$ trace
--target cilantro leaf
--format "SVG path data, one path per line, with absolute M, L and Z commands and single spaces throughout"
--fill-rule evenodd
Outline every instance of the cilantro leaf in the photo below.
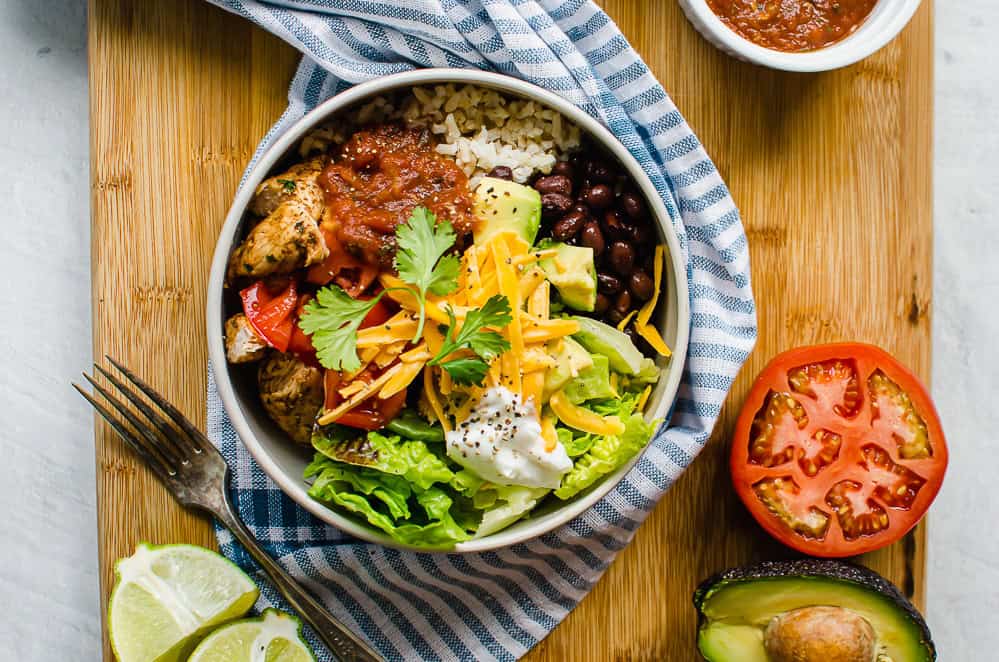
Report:
M 441 364 L 441 367 L 447 371 L 455 383 L 459 385 L 480 385 L 488 372 L 489 366 L 487 362 L 477 357 L 465 358 L 454 359 Z
M 296 183 L 294 180 L 284 179 L 277 179 L 277 182 L 282 185 L 283 190 L 286 192 L 294 192 L 296 189 Z
M 488 363 L 510 348 L 510 343 L 497 332 L 484 327 L 504 327 L 512 321 L 510 304 L 506 297 L 501 295 L 493 295 L 481 308 L 469 310 L 460 329 L 456 331 L 457 321 L 453 311 L 449 306 L 446 310 L 449 320 L 444 342 L 440 350 L 427 365 L 439 365 L 444 369 L 460 384 L 480 384 L 488 371 Z M 466 358 L 460 358 L 444 361 L 447 356 L 461 349 L 470 349 L 477 356 Z
M 384 292 L 369 300 L 352 299 L 344 290 L 334 284 L 320 289 L 314 298 L 305 305 L 299 325 L 303 332 L 310 336 L 317 353 L 318 360 L 326 369 L 353 371 L 360 367 L 361 363 L 356 351 L 357 331 L 367 313 L 377 304 Z
M 414 341 L 422 335 L 425 318 L 426 296 L 428 292 L 438 296 L 446 295 L 457 289 L 457 281 L 460 265 L 457 256 L 444 254 L 455 244 L 456 235 L 451 224 L 446 221 L 437 222 L 435 215 L 424 207 L 416 207 L 407 221 L 396 227 L 397 250 L 394 263 L 401 279 L 417 287 L 416 295 L 421 307 L 419 321 Z

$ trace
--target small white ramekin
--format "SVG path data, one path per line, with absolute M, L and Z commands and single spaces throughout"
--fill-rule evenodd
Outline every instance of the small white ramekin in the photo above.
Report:
M 908 23 L 920 4 L 920 0 L 880 0 L 865 21 L 848 37 L 828 47 L 814 51 L 789 53 L 768 49 L 753 43 L 726 26 L 710 8 L 705 0 L 679 0 L 679 4 L 694 27 L 711 43 L 724 52 L 738 59 L 774 69 L 797 72 L 814 72 L 831 70 L 847 66 L 867 57 L 895 38 Z

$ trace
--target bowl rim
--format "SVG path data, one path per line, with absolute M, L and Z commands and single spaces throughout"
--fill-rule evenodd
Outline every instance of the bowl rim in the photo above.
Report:
M 755 44 L 727 26 L 707 4 L 707 0 L 680 0 L 681 5 L 695 27 L 716 46 L 752 63 L 774 69 L 792 72 L 810 73 L 828 71 L 848 66 L 868 57 L 896 38 L 907 25 L 920 5 L 922 0 L 878 0 L 871 13 L 852 34 L 827 47 L 812 51 L 800 52 L 784 52 L 771 49 Z M 884 16 L 878 16 L 879 6 L 883 8 Z
M 653 411 L 645 414 L 668 421 L 684 369 L 690 330 L 690 312 L 686 265 L 682 258 L 684 254 L 671 217 L 654 186 L 637 161 L 604 125 L 564 98 L 528 82 L 502 74 L 471 69 L 433 68 L 397 73 L 360 83 L 328 99 L 291 125 L 262 155 L 240 184 L 219 234 L 212 259 L 206 303 L 206 323 L 210 363 L 224 408 L 240 440 L 265 472 L 285 494 L 320 520 L 355 538 L 389 547 L 424 552 L 446 551 L 464 553 L 494 550 L 533 539 L 566 524 L 587 510 L 614 489 L 646 451 L 652 440 L 634 458 L 601 481 L 596 487 L 552 512 L 559 515 L 511 533 L 509 528 L 451 546 L 436 547 L 416 546 L 400 543 L 374 528 L 351 519 L 309 497 L 299 477 L 292 477 L 282 470 L 257 438 L 244 416 L 230 376 L 225 354 L 223 324 L 223 299 L 226 267 L 236 236 L 256 187 L 268 176 L 273 168 L 304 135 L 331 116 L 368 98 L 407 87 L 429 84 L 475 84 L 535 100 L 561 113 L 595 139 L 623 165 L 639 187 L 652 210 L 661 237 L 668 247 L 667 273 L 676 286 L 676 339 L 671 360 L 666 369 L 664 388 Z

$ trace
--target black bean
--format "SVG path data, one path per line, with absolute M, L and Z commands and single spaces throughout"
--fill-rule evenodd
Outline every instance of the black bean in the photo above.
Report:
M 575 170 L 572 164 L 566 161 L 559 161 L 555 163 L 550 174 L 565 176 L 571 180 L 574 176 Z
M 643 269 L 637 269 L 632 272 L 628 282 L 628 289 L 635 298 L 641 301 L 646 301 L 651 298 L 654 291 L 654 284 L 652 279 Z
M 595 314 L 600 315 L 606 312 L 610 306 L 611 302 L 609 297 L 602 293 L 598 293 L 595 300 L 594 311 Z
M 592 208 L 596 210 L 600 210 L 605 209 L 613 203 L 613 192 L 610 187 L 605 184 L 597 184 L 585 190 L 582 197 L 584 201 Z
M 533 187 L 542 194 L 560 194 L 566 196 L 571 196 L 572 190 L 572 183 L 569 178 L 561 175 L 549 175 L 538 178 L 534 183 Z
M 612 325 L 616 325 L 624 319 L 625 315 L 621 313 L 614 308 L 612 308 L 607 311 L 606 316 L 606 321 Z
M 610 246 L 608 256 L 610 264 L 615 271 L 623 276 L 629 276 L 634 269 L 635 253 L 634 247 L 629 243 L 622 241 L 615 241 Z
M 573 203 L 572 199 L 568 196 L 557 193 L 546 193 L 541 195 L 541 199 L 542 215 L 547 218 L 552 218 L 560 216 L 569 210 Z
M 630 227 L 630 238 L 637 246 L 644 247 L 650 245 L 652 238 L 652 232 L 648 225 L 644 222 L 639 222 Z
M 513 175 L 511 167 L 499 165 L 493 168 L 488 174 L 488 176 L 509 181 L 513 179 Z
M 575 210 L 571 210 L 566 214 L 553 225 L 551 233 L 553 238 L 559 241 L 565 241 L 573 237 L 578 234 L 586 221 L 586 216 Z
M 591 161 L 587 170 L 588 178 L 595 183 L 608 184 L 612 183 L 614 180 L 614 175 L 607 165 L 598 161 Z
M 614 295 L 621 291 L 622 284 L 620 279 L 612 274 L 604 273 L 597 273 L 598 291 L 603 294 L 610 295 Z
M 627 191 L 621 194 L 620 203 L 622 209 L 628 217 L 634 220 L 639 220 L 644 218 L 646 213 L 646 208 L 640 197 L 635 193 L 631 191 Z
M 601 231 L 597 222 L 592 220 L 585 223 L 580 234 L 580 242 L 582 246 L 592 248 L 595 256 L 599 256 L 603 253 L 605 246 L 605 242 Z
M 614 309 L 625 315 L 629 312 L 632 304 L 631 296 L 627 290 L 622 290 L 617 296 L 614 305 Z
M 612 240 L 631 239 L 632 228 L 625 224 L 620 213 L 615 210 L 609 210 L 604 214 L 601 226 L 605 234 Z
M 578 211 L 585 216 L 589 217 L 591 213 L 590 208 L 586 204 L 581 202 L 577 202 L 572 206 L 570 211 Z

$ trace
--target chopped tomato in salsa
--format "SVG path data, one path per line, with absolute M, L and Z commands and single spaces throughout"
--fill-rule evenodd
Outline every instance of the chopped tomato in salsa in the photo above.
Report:
M 327 208 L 323 230 L 334 229 L 337 240 L 347 252 L 368 264 L 391 270 L 395 251 L 395 227 L 406 220 L 416 206 L 424 206 L 441 218 L 451 222 L 460 238 L 472 230 L 472 201 L 467 177 L 454 160 L 436 152 L 429 135 L 425 130 L 407 129 L 395 124 L 385 124 L 358 131 L 344 144 L 333 162 L 322 171 L 318 180 L 325 193 Z
M 788 52 L 810 51 L 820 49 L 839 41 L 855 31 L 871 12 L 878 0 L 707 0 L 708 6 L 726 25 L 745 39 L 769 49 Z

